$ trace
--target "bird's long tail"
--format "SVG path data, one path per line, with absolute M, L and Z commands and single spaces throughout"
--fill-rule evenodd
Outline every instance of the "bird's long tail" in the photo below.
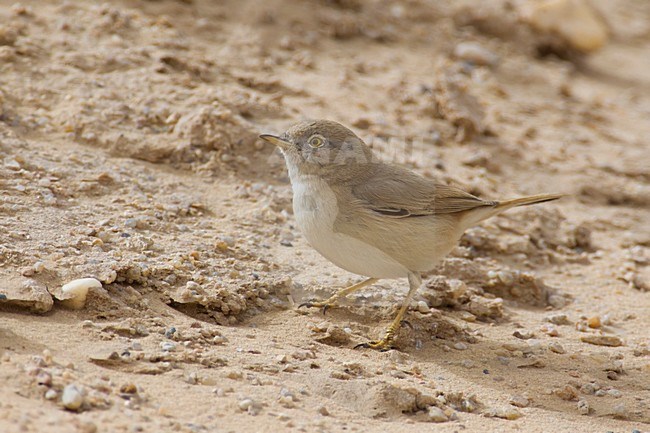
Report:
M 521 206 L 536 204 L 556 200 L 564 196 L 563 194 L 540 194 L 536 195 L 512 199 L 493 202 L 488 205 L 479 207 L 467 213 L 464 222 L 464 226 L 468 228 L 484 220 L 511 208 Z

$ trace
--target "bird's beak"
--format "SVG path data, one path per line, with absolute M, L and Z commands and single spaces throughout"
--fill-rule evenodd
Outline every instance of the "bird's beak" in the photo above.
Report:
M 263 134 L 259 136 L 259 137 L 264 140 L 277 146 L 282 149 L 288 149 L 290 145 L 292 144 L 276 136 L 267 134 Z

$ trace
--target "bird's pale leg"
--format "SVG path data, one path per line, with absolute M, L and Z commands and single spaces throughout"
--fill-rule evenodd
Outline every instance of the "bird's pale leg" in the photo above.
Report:
M 383 351 L 391 349 L 393 340 L 397 331 L 399 330 L 403 317 L 411 302 L 415 294 L 423 282 L 419 274 L 410 272 L 408 276 L 409 286 L 409 291 L 403 302 L 397 315 L 386 331 L 382 339 L 360 344 L 354 347 L 356 348 L 360 347 L 376 349 Z
M 335 305 L 338 300 L 345 297 L 350 294 L 362 288 L 374 283 L 379 280 L 376 278 L 369 278 L 365 280 L 353 285 L 338 291 L 334 295 L 327 299 L 322 301 L 317 301 L 307 302 L 300 304 L 298 308 L 305 307 L 312 308 L 310 307 L 323 308 L 323 313 L 329 308 Z

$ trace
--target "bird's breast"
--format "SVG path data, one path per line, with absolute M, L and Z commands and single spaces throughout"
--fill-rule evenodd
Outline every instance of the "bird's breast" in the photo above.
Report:
M 294 215 L 298 227 L 312 247 L 337 266 L 356 274 L 378 278 L 396 278 L 405 277 L 408 272 L 406 268 L 384 252 L 374 246 L 354 237 L 335 231 L 334 224 L 340 212 L 339 206 L 344 205 L 340 203 L 334 190 L 323 180 L 315 176 L 303 175 L 292 177 Z

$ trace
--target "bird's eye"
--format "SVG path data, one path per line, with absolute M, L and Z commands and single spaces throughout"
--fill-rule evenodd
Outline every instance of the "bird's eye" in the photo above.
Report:
M 308 141 L 309 146 L 313 148 L 318 148 L 322 147 L 325 143 L 325 141 L 323 137 L 316 135 L 311 137 Z

